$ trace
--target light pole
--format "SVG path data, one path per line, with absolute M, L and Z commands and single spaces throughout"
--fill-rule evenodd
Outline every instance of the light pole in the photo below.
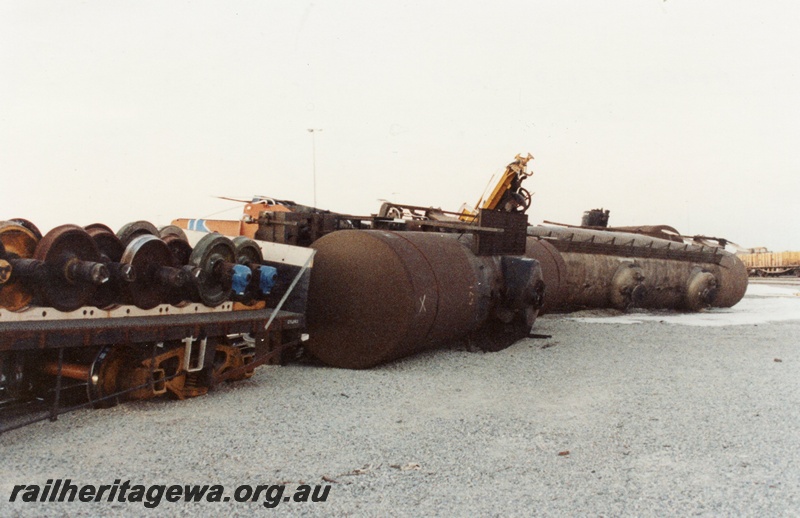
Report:
M 315 208 L 317 207 L 316 186 L 316 152 L 315 139 L 316 133 L 322 131 L 321 129 L 308 128 L 310 129 L 306 130 L 312 134 L 312 163 L 313 185 L 313 203 Z

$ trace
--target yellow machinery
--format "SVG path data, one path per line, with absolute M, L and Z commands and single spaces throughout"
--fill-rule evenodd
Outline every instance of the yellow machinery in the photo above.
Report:
M 473 210 L 463 208 L 460 219 L 464 221 L 473 221 L 479 209 L 492 210 L 498 210 L 506 212 L 525 212 L 530 206 L 532 194 L 521 186 L 522 181 L 534 173 L 526 171 L 527 163 L 534 157 L 529 153 L 525 156 L 517 154 L 514 161 L 509 164 L 489 195 L 480 199 Z

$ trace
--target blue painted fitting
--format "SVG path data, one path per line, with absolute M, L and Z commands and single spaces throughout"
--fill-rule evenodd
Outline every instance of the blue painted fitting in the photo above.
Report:
M 275 283 L 277 278 L 277 269 L 270 266 L 260 265 L 260 282 L 259 287 L 262 293 L 265 295 L 269 294 Z
M 251 269 L 247 266 L 238 264 L 233 266 L 232 283 L 232 289 L 236 295 L 243 295 L 249 283 L 252 276 Z

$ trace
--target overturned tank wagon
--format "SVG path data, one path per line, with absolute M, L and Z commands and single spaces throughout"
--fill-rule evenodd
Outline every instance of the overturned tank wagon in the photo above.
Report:
M 543 312 L 562 311 L 583 308 L 615 308 L 624 310 L 633 307 L 695 311 L 710 307 L 730 307 L 741 300 L 747 288 L 747 270 L 740 259 L 718 247 L 688 244 L 652 237 L 645 234 L 540 225 L 528 227 L 527 255 L 540 261 L 548 292 Z
M 360 369 L 403 357 L 467 336 L 480 337 L 480 344 L 495 349 L 506 347 L 529 333 L 543 300 L 544 286 L 539 262 L 522 256 L 494 255 L 477 255 L 471 244 L 474 240 L 472 234 L 371 230 L 344 230 L 328 234 L 311 245 L 316 250 L 315 267 L 308 294 L 307 324 L 310 337 L 305 346 L 316 358 L 331 366 Z
M 361 369 L 491 327 L 500 313 L 496 294 L 526 284 L 508 277 L 480 279 L 469 266 L 470 261 L 483 261 L 493 254 L 506 266 L 512 257 L 519 254 L 537 260 L 546 292 L 542 298 L 541 312 L 566 311 L 590 307 L 627 309 L 633 307 L 695 311 L 710 307 L 727 307 L 736 304 L 743 296 L 748 283 L 742 263 L 722 247 L 696 241 L 687 244 L 677 230 L 665 225 L 626 227 L 608 227 L 609 210 L 599 209 L 585 212 L 582 226 L 528 226 L 526 214 L 532 197 L 520 184 L 532 174 L 526 170 L 532 156 L 517 155 L 491 190 L 471 209 L 464 207 L 458 211 L 385 202 L 376 216 L 358 216 L 339 214 L 260 196 L 246 203 L 244 215 L 237 228 L 263 240 L 318 249 L 317 269 L 309 293 L 309 351 L 328 364 Z M 521 233 L 521 248 L 488 251 L 468 246 L 467 265 L 459 266 L 464 257 L 446 250 L 441 243 L 454 237 L 415 237 L 419 233 L 480 236 L 485 242 L 513 243 Z M 213 230 L 232 223 L 207 220 L 175 220 L 175 225 Z M 470 306 L 459 302 L 477 296 L 489 300 Z M 497 341 L 488 333 L 489 347 L 498 349 L 507 336 Z M 434 306 L 437 318 L 424 314 Z M 493 281 L 502 288 L 485 290 Z M 455 238 L 466 247 L 470 238 Z

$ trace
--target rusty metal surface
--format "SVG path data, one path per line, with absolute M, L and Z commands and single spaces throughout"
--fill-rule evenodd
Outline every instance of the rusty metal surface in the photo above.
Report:
M 241 365 L 238 361 L 229 362 L 225 371 L 195 372 L 190 373 L 172 368 L 173 356 L 181 363 L 177 349 L 171 347 L 163 354 L 156 354 L 155 344 L 131 346 L 105 346 L 94 356 L 87 357 L 85 353 L 94 349 L 59 350 L 59 356 L 72 352 L 84 359 L 83 363 L 51 361 L 38 373 L 40 385 L 46 396 L 35 401 L 21 400 L 19 405 L 9 405 L 7 400 L 0 415 L 0 433 L 48 419 L 52 421 L 62 414 L 90 406 L 97 408 L 112 406 L 123 400 L 155 397 L 168 392 L 178 398 L 204 394 L 212 384 L 248 378 L 256 366 L 268 363 L 283 363 L 286 355 L 295 350 L 299 343 L 302 315 L 287 314 L 276 319 L 268 330 L 253 335 L 256 343 L 255 354 L 249 352 Z M 167 367 L 169 373 L 160 367 Z
M 519 212 L 507 212 L 484 210 L 480 210 L 478 216 L 478 226 L 484 228 L 497 228 L 502 229 L 503 233 L 489 233 L 475 232 L 474 237 L 475 241 L 474 250 L 477 255 L 496 255 L 501 254 L 524 255 L 526 247 L 526 231 L 528 224 L 528 218 L 526 214 Z
M 492 288 L 499 288 L 501 281 L 499 265 L 491 258 L 475 257 L 466 244 L 471 242 L 471 236 L 464 236 L 461 241 L 456 235 L 439 233 L 423 233 L 409 235 L 405 233 L 400 235 L 409 241 L 427 261 L 435 278 L 438 295 L 438 303 L 435 307 L 436 316 L 425 341 L 418 348 L 426 349 L 475 330 L 484 322 L 489 314 Z
M 135 280 L 125 287 L 125 300 L 143 309 L 150 309 L 169 299 L 172 291 L 186 283 L 188 279 L 187 274 L 174 267 L 174 258 L 167 244 L 158 237 L 146 233 L 134 236 L 128 244 L 121 258 L 122 263 L 131 267 L 135 274 Z M 175 282 L 171 284 L 163 281 L 170 279 L 169 274 L 175 278 Z M 163 271 L 165 275 L 157 275 Z
M 606 228 L 606 230 L 614 232 L 621 232 L 637 234 L 663 239 L 675 242 L 682 243 L 683 240 L 678 231 L 673 227 L 666 225 L 646 225 L 644 226 L 633 226 L 611 227 Z
M 699 309 L 693 304 L 687 304 L 687 292 L 690 280 L 697 264 L 680 260 L 646 259 L 641 258 L 634 260 L 611 255 L 572 253 L 562 253 L 567 265 L 567 275 L 565 284 L 568 304 L 574 307 L 613 307 L 619 309 L 626 309 L 632 306 L 655 309 Z M 631 279 L 627 282 L 614 282 L 617 273 L 622 265 L 629 267 L 637 267 L 643 279 Z M 632 300 L 624 302 L 617 297 L 619 290 L 635 290 L 637 285 L 643 286 L 644 292 L 638 297 L 638 303 Z
M 262 270 L 259 264 L 264 260 L 256 242 L 249 241 L 249 268 L 237 264 L 234 243 L 226 237 L 218 234 L 206 234 L 192 247 L 184 231 L 176 227 L 165 227 L 163 238 L 151 233 L 152 225 L 146 222 L 135 222 L 125 226 L 121 234 L 127 238 L 127 245 L 105 225 L 97 223 L 83 228 L 69 224 L 56 227 L 39 240 L 32 231 L 18 223 L 0 221 L 0 309 L 23 310 L 27 307 L 50 307 L 63 312 L 71 312 L 86 306 L 109 309 L 121 304 L 133 304 L 142 309 L 149 309 L 165 303 L 179 306 L 192 301 L 201 301 L 208 306 L 216 306 L 228 300 L 247 301 L 263 300 L 268 291 L 269 281 L 265 273 L 263 287 L 260 282 Z
M 205 324 L 210 320 L 225 319 L 226 315 L 214 313 L 202 315 L 166 316 L 142 318 L 89 319 L 60 323 L 71 327 L 61 340 L 48 340 L 48 336 L 62 336 L 61 329 L 39 329 L 40 325 L 52 322 L 19 322 L 10 326 L 18 328 L 8 331 L 9 324 L 0 325 L 0 342 L 5 350 L 9 339 L 16 337 L 38 338 L 40 347 L 47 344 L 57 349 L 49 351 L 4 352 L 6 359 L 25 354 L 49 359 L 34 375 L 39 377 L 39 384 L 48 396 L 31 406 L 25 398 L 18 406 L 6 405 L 0 413 L 0 434 L 45 419 L 55 420 L 58 415 L 86 406 L 103 407 L 112 406 L 121 400 L 153 397 L 168 392 L 179 398 L 203 394 L 213 384 L 247 378 L 258 365 L 284 363 L 290 354 L 295 356 L 304 324 L 304 315 L 281 311 L 265 331 L 270 311 L 228 311 L 227 321 Z M 187 336 L 203 336 L 203 332 L 221 338 L 236 333 L 249 333 L 256 343 L 246 355 L 224 362 L 208 375 L 204 372 L 187 372 L 174 366 L 184 364 L 186 350 L 181 343 Z M 166 347 L 162 353 L 158 353 L 158 342 L 164 342 Z M 138 333 L 148 329 L 157 331 L 149 336 Z M 187 324 L 189 319 L 195 325 L 173 325 L 181 320 Z M 222 345 L 223 354 L 228 354 L 230 347 Z M 61 362 L 61 355 L 75 359 Z M 128 339 L 141 340 L 136 344 Z M 18 329 L 24 324 L 27 330 Z
M 540 225 L 528 227 L 528 235 L 548 240 L 561 251 L 594 254 L 603 254 L 630 257 L 673 259 L 700 262 L 719 263 L 727 253 L 718 247 L 680 243 L 639 234 L 572 227 L 562 227 Z
M 569 310 L 585 307 L 612 307 L 623 309 L 631 306 L 656 309 L 660 308 L 696 311 L 705 307 L 730 307 L 742 299 L 747 286 L 747 273 L 743 263 L 733 255 L 715 247 L 682 244 L 641 235 L 584 229 L 539 226 L 528 228 L 528 234 L 548 243 L 557 250 L 567 268 L 562 272 L 558 268 L 548 267 L 547 263 L 552 260 L 552 250 L 545 251 L 541 243 L 529 244 L 529 255 L 540 260 L 548 287 L 559 286 L 555 301 L 547 299 L 553 295 L 554 289 L 547 289 L 545 309 Z
M 394 231 L 471 233 L 476 241 L 472 249 L 479 255 L 504 254 L 524 254 L 525 230 L 527 226 L 527 217 L 522 213 L 510 213 L 497 211 L 481 210 L 483 216 L 469 215 L 467 222 L 463 220 L 464 214 L 445 211 L 436 208 L 384 203 L 378 215 L 360 216 L 308 210 L 307 212 L 262 212 L 258 219 L 258 230 L 255 234 L 256 239 L 272 242 L 306 247 L 331 232 L 354 229 L 363 230 L 389 230 Z
M 248 307 L 239 300 L 255 270 L 260 273 L 264 256 L 259 244 L 247 241 L 239 251 L 248 265 L 237 264 L 233 241 L 220 236 L 206 235 L 192 248 L 183 230 L 167 228 L 163 240 L 141 221 L 127 226 L 127 248 L 106 225 L 95 224 L 83 229 L 74 225 L 61 225 L 39 239 L 33 231 L 17 222 L 0 223 L 0 269 L 9 275 L 0 278 L 0 289 L 11 295 L 16 275 L 31 292 L 33 305 L 14 299 L 0 307 L 0 394 L 4 410 L 0 414 L 0 433 L 80 407 L 113 405 L 124 399 L 148 398 L 168 393 L 181 399 L 204 394 L 215 384 L 249 378 L 258 365 L 283 362 L 298 357 L 306 322 L 303 314 L 269 308 L 263 299 Z M 225 299 L 216 304 L 191 303 L 160 294 L 162 287 L 179 288 L 184 284 L 177 275 L 187 276 L 196 270 L 204 274 L 197 281 L 221 281 Z M 273 292 L 280 298 L 275 307 L 281 309 L 296 285 L 307 279 L 313 251 L 306 249 L 284 265 L 296 275 Z M 125 281 L 123 292 L 95 299 L 98 284 L 105 286 L 114 280 Z M 136 279 L 155 293 L 144 302 L 129 295 Z M 182 245 L 179 250 L 191 264 L 175 258 L 169 242 Z M 284 263 L 289 252 L 270 250 L 271 257 Z M 234 293 L 228 294 L 227 279 L 236 281 Z M 294 267 L 300 256 L 305 261 L 301 267 Z M 305 301 L 305 291 L 298 296 Z
M 236 263 L 236 257 L 235 246 L 231 240 L 222 235 L 210 233 L 203 237 L 195 246 L 190 257 L 190 264 L 200 269 L 203 274 L 195 278 L 194 286 L 198 297 L 206 306 L 217 306 L 229 298 L 231 289 L 230 266 Z
M 0 306 L 14 311 L 19 310 L 29 305 L 34 295 L 33 289 L 20 278 L 19 274 L 12 271 L 16 259 L 33 259 L 37 245 L 41 238 L 38 230 L 34 231 L 16 222 L 0 222 L 0 244 L 3 258 L 6 262 L 9 277 L 0 288 Z
M 46 279 L 36 280 L 35 289 L 41 295 L 43 304 L 65 312 L 75 310 L 87 304 L 100 284 L 108 281 L 110 274 L 106 266 L 101 262 L 100 251 L 91 236 L 83 228 L 68 224 L 59 226 L 46 233 L 37 246 L 34 258 L 48 266 Z
M 123 243 L 109 227 L 103 224 L 95 223 L 84 227 L 84 229 L 92 238 L 97 246 L 100 253 L 106 261 L 116 262 L 120 261 L 125 249 Z
M 637 234 L 682 243 L 685 241 L 678 230 L 671 226 L 665 225 L 654 225 L 620 226 L 610 227 L 607 225 L 609 217 L 609 211 L 601 209 L 594 209 L 589 211 L 584 212 L 581 225 L 575 225 L 545 220 L 542 222 L 546 225 L 554 225 L 565 228 L 595 230 L 611 232 L 619 232 L 631 234 Z
M 271 310 L 247 310 L 192 314 L 160 315 L 120 318 L 15 322 L 5 322 L 0 329 L 0 351 L 11 350 L 39 349 L 125 343 L 156 342 L 182 339 L 187 336 L 215 336 L 237 333 L 259 333 L 269 318 Z M 291 321 L 295 327 L 301 327 L 304 321 L 303 316 L 295 313 L 279 311 L 276 320 Z
M 748 274 L 747 269 L 743 262 L 734 255 L 726 253 L 719 265 L 719 271 L 714 273 L 719 274 L 718 287 L 718 291 L 713 305 L 717 307 L 731 307 L 739 302 L 744 296 L 747 289 L 748 281 Z
M 548 241 L 532 237 L 528 237 L 525 255 L 539 261 L 545 287 L 544 304 L 541 309 L 541 313 L 551 313 L 560 308 L 565 294 L 564 281 L 567 273 L 567 265 L 559 251 Z
M 117 235 L 121 242 L 126 246 L 135 238 L 142 235 L 150 235 L 160 237 L 159 229 L 153 224 L 147 221 L 140 220 L 140 221 L 131 222 L 124 225 L 117 233 Z
M 317 252 L 308 298 L 307 318 L 310 337 L 307 347 L 312 354 L 329 365 L 350 368 L 365 368 L 426 349 L 474 330 L 487 318 L 494 273 L 486 260 L 476 257 L 452 234 L 375 231 L 340 231 L 324 237 L 313 244 Z
M 108 281 L 98 286 L 91 300 L 92 305 L 100 308 L 111 307 L 114 303 L 118 303 L 123 298 L 128 283 L 135 279 L 135 274 L 130 266 L 120 264 L 125 248 L 121 241 L 111 229 L 105 225 L 97 223 L 83 227 L 85 231 L 91 236 L 98 248 L 101 260 L 109 270 L 111 275 Z

